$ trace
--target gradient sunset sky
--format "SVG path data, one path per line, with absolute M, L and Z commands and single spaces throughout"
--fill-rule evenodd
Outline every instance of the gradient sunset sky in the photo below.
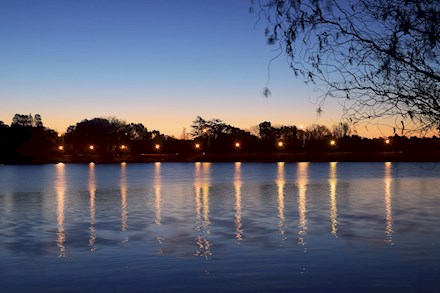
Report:
M 314 87 L 305 85 L 302 79 L 295 78 L 283 55 L 271 64 L 271 79 L 269 85 L 272 95 L 268 100 L 262 94 L 268 75 L 268 62 L 277 54 L 276 47 L 266 45 L 264 33 L 265 22 L 249 12 L 250 0 L 195 1 L 99 0 L 0 0 L 0 119 L 9 125 L 14 114 L 41 114 L 45 125 L 63 133 L 67 127 L 87 118 L 114 116 L 125 121 L 142 123 L 150 130 L 157 129 L 163 133 L 180 137 L 184 126 L 188 131 L 197 114 L 206 119 L 219 118 L 229 124 L 245 129 L 264 121 L 274 124 L 305 126 L 315 123 L 329 125 L 339 123 L 342 112 L 336 101 L 327 102 L 321 116 L 317 117 L 315 100 L 320 94 Z M 382 135 L 373 126 L 365 136 Z

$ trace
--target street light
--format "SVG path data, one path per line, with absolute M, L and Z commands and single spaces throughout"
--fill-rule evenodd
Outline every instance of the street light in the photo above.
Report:
M 390 140 L 388 139 L 386 139 L 385 142 L 386 144 L 390 144 Z
M 282 141 L 279 141 L 278 143 L 278 147 L 280 147 L 280 148 L 284 146 L 282 145 L 284 145 Z
M 63 149 L 65 148 L 61 145 L 57 147 L 59 148 L 58 149 L 61 151 L 65 150 Z
M 335 140 L 331 140 L 330 143 L 331 146 L 335 146 L 336 143 Z
M 90 145 L 89 148 L 89 150 L 94 150 L 94 145 Z
M 240 143 L 238 142 L 236 142 L 235 145 L 236 148 L 240 148 Z
M 195 146 L 196 149 L 199 149 L 200 148 L 200 144 L 198 143 L 196 143 Z
M 122 145 L 120 146 L 121 150 L 125 150 L 127 147 L 124 145 Z
M 160 149 L 160 145 L 159 144 L 155 144 L 155 149 L 158 150 Z

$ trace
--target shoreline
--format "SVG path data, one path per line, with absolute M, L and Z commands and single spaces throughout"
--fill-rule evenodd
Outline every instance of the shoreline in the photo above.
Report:
M 98 155 L 90 156 L 75 157 L 67 155 L 52 159 L 48 162 L 34 162 L 35 164 L 48 163 L 88 163 L 92 162 L 97 163 L 143 163 L 166 162 L 440 162 L 440 151 L 435 152 L 414 153 L 396 152 L 341 152 L 319 153 L 249 153 L 227 154 L 145 154 L 120 156 L 113 158 L 104 158 Z

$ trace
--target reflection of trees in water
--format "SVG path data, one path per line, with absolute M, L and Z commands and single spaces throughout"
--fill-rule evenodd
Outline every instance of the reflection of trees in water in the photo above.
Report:
M 337 228 L 338 223 L 337 216 L 338 216 L 337 207 L 337 199 L 336 195 L 337 185 L 337 162 L 331 162 L 330 164 L 329 181 L 330 194 L 329 192 L 330 200 L 330 211 L 331 231 L 331 235 L 332 233 L 335 237 L 337 236 L 338 226 Z
M 212 254 L 211 249 L 212 245 L 207 238 L 210 233 L 209 226 L 210 222 L 209 217 L 209 198 L 210 176 L 210 163 L 195 163 L 195 174 L 194 178 L 195 180 L 194 184 L 195 192 L 196 216 L 196 230 L 198 233 L 196 240 L 197 249 L 194 255 L 204 257 L 209 260 Z
M 66 180 L 65 175 L 65 166 L 62 162 L 56 165 L 56 178 L 55 187 L 57 199 L 57 227 L 58 225 L 57 234 L 57 238 L 56 243 L 59 249 L 59 257 L 65 257 L 66 253 L 65 240 L 66 242 L 66 236 L 64 224 L 65 216 L 64 217 L 65 201 Z
M 393 244 L 392 233 L 393 235 L 393 222 L 392 209 L 391 194 L 392 172 L 392 163 L 390 162 L 386 162 L 385 165 L 385 174 L 384 178 L 385 190 L 384 194 L 385 194 L 384 202 L 385 200 L 385 214 L 386 226 L 385 230 L 386 238 L 386 243 L 391 244 Z
M 298 244 L 303 245 L 307 244 L 304 238 L 306 234 L 307 226 L 307 220 L 306 216 L 307 210 L 306 203 L 307 199 L 306 196 L 308 180 L 308 168 L 309 164 L 304 162 L 298 164 L 298 178 L 297 182 L 298 188 L 298 200 L 299 222 L 298 226 L 299 230 L 298 233 L 299 235 Z

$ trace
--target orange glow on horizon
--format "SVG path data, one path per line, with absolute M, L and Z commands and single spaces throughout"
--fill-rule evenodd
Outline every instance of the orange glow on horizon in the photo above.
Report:
M 173 136 L 179 140 L 181 137 L 183 127 L 187 130 L 191 129 L 191 122 L 194 118 L 192 114 L 188 114 L 176 115 L 172 117 L 166 115 L 165 119 L 163 113 L 156 113 L 148 119 L 145 118 L 145 113 L 127 112 L 121 112 L 121 109 L 113 109 L 103 112 L 86 112 L 82 109 L 71 113 L 55 114 L 45 114 L 44 119 L 44 125 L 49 128 L 56 130 L 61 137 L 65 137 L 68 127 L 76 124 L 85 119 L 91 120 L 96 117 L 105 117 L 109 113 L 115 116 L 119 119 L 135 123 L 141 123 L 151 129 L 157 130 L 164 134 Z M 312 114 L 316 114 L 314 108 L 310 110 L 310 115 L 306 116 L 306 110 L 302 109 L 301 116 L 295 116 L 296 120 L 292 120 L 290 116 L 279 116 L 279 113 L 273 115 L 263 119 L 262 116 L 242 115 L 236 115 L 232 116 L 230 108 L 224 113 L 211 112 L 206 109 L 199 112 L 203 118 L 217 117 L 221 119 L 226 123 L 245 130 L 257 125 L 265 120 L 269 121 L 274 125 L 295 125 L 300 130 L 304 131 L 309 126 L 315 123 L 331 128 L 333 124 L 337 124 L 337 118 L 331 119 L 326 117 L 331 114 L 328 112 L 316 122 Z M 369 138 L 375 138 L 386 137 L 394 135 L 393 130 L 393 124 L 386 121 L 384 126 L 377 126 L 373 124 L 355 127 L 356 134 L 362 137 Z M 15 112 L 5 113 L 0 117 L 0 121 L 9 121 Z M 201 134 L 210 134 L 209 127 L 205 133 L 203 128 L 199 130 Z M 429 133 L 428 137 L 437 133 Z M 264 106 L 267 111 L 267 102 Z

